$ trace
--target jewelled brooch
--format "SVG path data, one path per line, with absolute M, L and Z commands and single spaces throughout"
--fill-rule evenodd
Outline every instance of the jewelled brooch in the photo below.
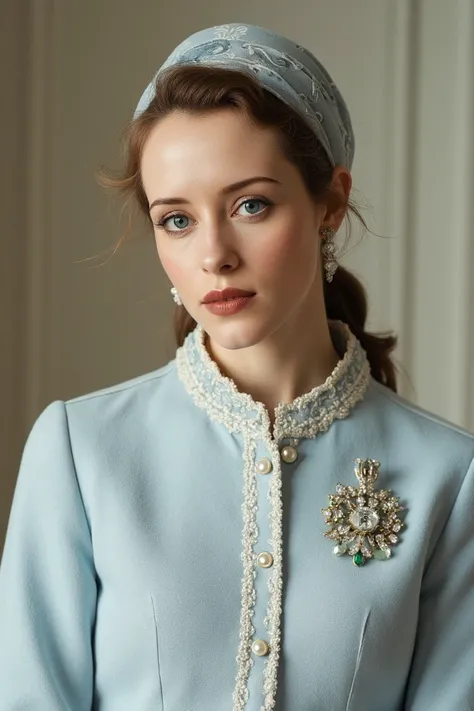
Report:
M 335 494 L 329 494 L 330 506 L 322 511 L 326 524 L 331 528 L 324 535 L 337 543 L 333 550 L 334 555 L 341 556 L 347 553 L 352 556 L 354 564 L 359 567 L 363 566 L 367 559 L 388 560 L 391 556 L 391 546 L 399 542 L 399 533 L 404 525 L 396 513 L 405 509 L 400 503 L 399 498 L 393 495 L 391 490 L 374 490 L 374 484 L 378 477 L 380 462 L 370 459 L 356 459 L 355 474 L 359 482 L 359 487 L 345 486 L 338 482 Z

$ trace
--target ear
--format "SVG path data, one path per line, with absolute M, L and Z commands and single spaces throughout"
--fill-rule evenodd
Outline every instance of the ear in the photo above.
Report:
M 333 170 L 333 174 L 331 186 L 331 194 L 328 199 L 325 214 L 322 221 L 325 227 L 333 227 L 337 232 L 342 222 L 347 211 L 347 206 L 352 186 L 352 177 L 350 171 L 344 166 L 336 166 Z

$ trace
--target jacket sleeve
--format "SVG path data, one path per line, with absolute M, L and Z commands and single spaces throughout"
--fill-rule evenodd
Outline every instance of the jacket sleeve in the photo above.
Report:
M 424 575 L 420 605 L 417 638 L 407 690 L 405 706 L 406 711 L 474 711 L 474 464 L 471 463 L 448 520 L 438 542 Z
M 13 499 L 0 571 L 0 711 L 88 711 L 92 708 L 93 684 L 92 630 L 95 616 L 96 586 L 90 531 L 74 466 L 69 437 L 65 403 L 56 401 L 47 406 L 34 423 L 25 445 Z

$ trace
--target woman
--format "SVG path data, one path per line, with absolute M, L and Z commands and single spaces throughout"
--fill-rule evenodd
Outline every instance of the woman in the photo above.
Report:
M 0 709 L 47 711 L 202 711 L 230 709 L 234 711 L 466 711 L 474 709 L 474 440 L 472 435 L 399 398 L 391 355 L 396 338 L 367 334 L 365 293 L 355 278 L 337 265 L 333 238 L 349 211 L 360 215 L 350 199 L 354 139 L 347 106 L 327 72 L 309 52 L 287 39 L 250 25 L 226 25 L 194 33 L 174 51 L 143 94 L 127 132 L 128 160 L 123 177 L 103 181 L 135 196 L 152 226 L 161 263 L 174 287 L 178 346 L 176 358 L 162 368 L 116 386 L 48 406 L 36 421 L 25 447 L 11 514 L 0 578 Z

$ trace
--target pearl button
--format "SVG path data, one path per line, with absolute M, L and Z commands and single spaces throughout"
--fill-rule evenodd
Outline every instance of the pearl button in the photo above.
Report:
M 257 558 L 258 565 L 263 568 L 268 568 L 272 566 L 273 564 L 273 556 L 268 552 L 264 551 L 259 554 Z
M 252 651 L 255 655 L 259 656 L 263 656 L 267 655 L 269 651 L 269 647 L 267 643 L 263 640 L 255 640 L 252 645 Z
M 297 460 L 298 455 L 297 450 L 292 446 L 286 446 L 281 449 L 281 456 L 284 462 L 288 463 L 292 463 Z
M 262 458 L 257 464 L 257 471 L 261 474 L 267 474 L 271 472 L 273 468 L 272 462 L 267 458 Z

